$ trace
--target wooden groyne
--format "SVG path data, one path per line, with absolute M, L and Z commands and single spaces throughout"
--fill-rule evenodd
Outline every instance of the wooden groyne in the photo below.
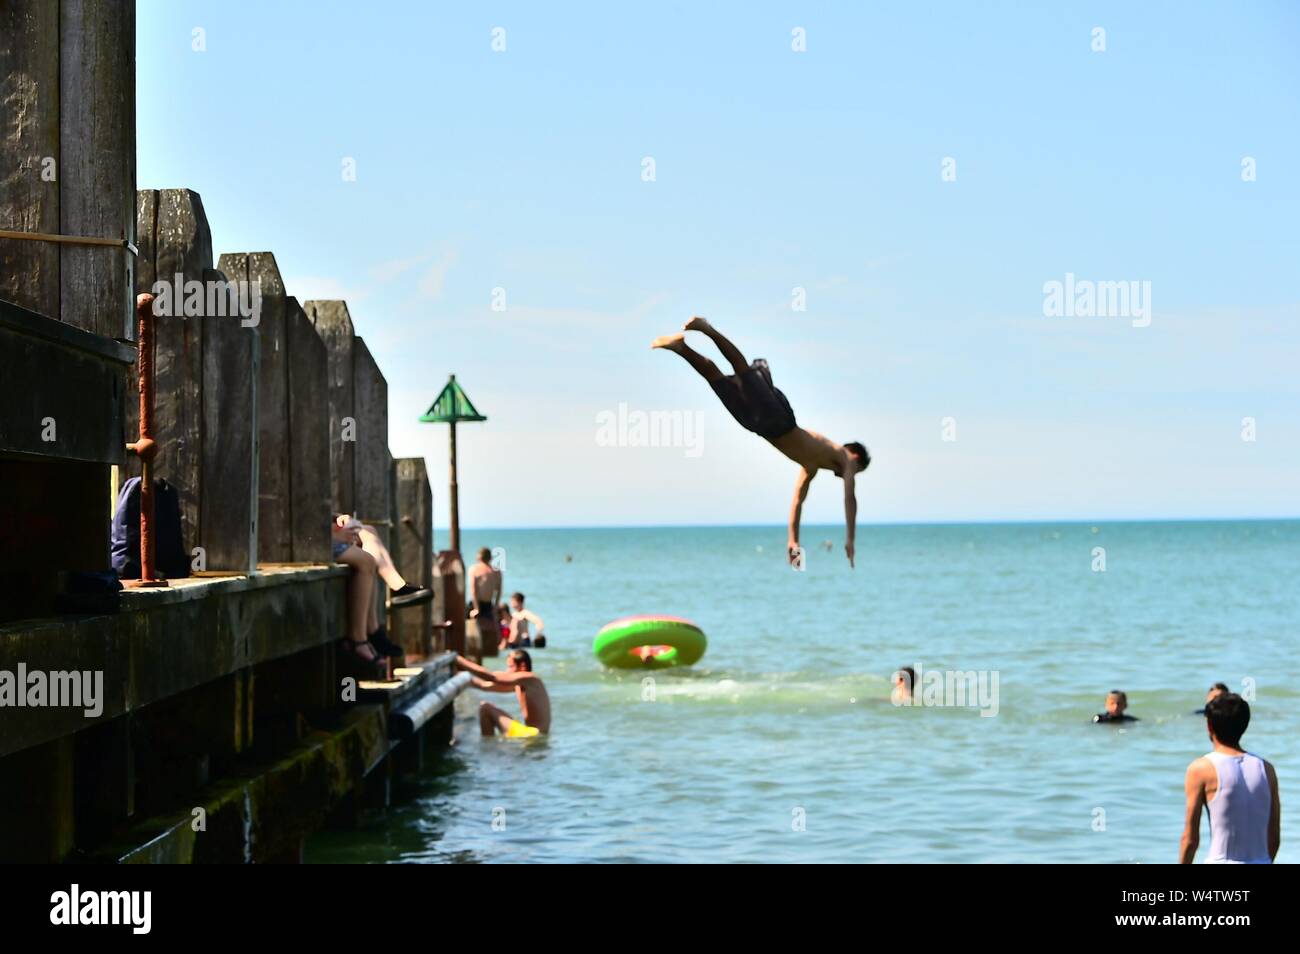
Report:
M 434 553 L 433 498 L 422 458 L 393 459 L 388 446 L 387 384 L 344 301 L 299 301 L 286 288 L 272 252 L 215 253 L 202 198 L 190 189 L 135 190 L 134 3 L 118 0 L 9 0 L 0 8 L 0 250 L 0 357 L 6 397 L 0 409 L 0 760 L 0 861 L 272 861 L 297 859 L 310 830 L 386 803 L 390 779 L 451 738 L 451 702 L 467 681 L 453 674 L 448 648 L 463 648 L 464 569 L 456 553 Z M 142 292 L 170 294 L 171 313 L 155 313 L 153 473 L 175 487 L 192 575 L 162 588 L 105 588 L 114 490 L 141 466 L 124 448 L 139 433 L 134 300 Z M 352 513 L 376 527 L 408 581 L 435 589 L 436 602 L 395 612 L 376 594 L 391 637 L 408 653 L 386 681 L 358 683 L 346 676 L 335 644 L 345 635 L 347 569 L 333 564 L 329 524 L 333 512 Z M 241 289 L 256 290 L 256 312 L 229 309 Z

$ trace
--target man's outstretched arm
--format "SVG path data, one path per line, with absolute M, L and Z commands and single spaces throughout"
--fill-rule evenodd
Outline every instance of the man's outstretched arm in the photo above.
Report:
M 492 684 L 492 691 L 506 691 L 532 677 L 532 673 L 524 672 L 494 672 L 468 659 L 461 655 L 457 655 L 455 662 L 458 667 L 469 672 L 474 676 L 487 683 Z
M 799 544 L 799 539 L 802 505 L 807 495 L 809 487 L 816 473 L 801 469 L 796 485 L 789 520 L 789 529 L 787 547 L 788 560 L 793 564 L 796 559 L 796 555 Z
M 845 549 L 851 567 L 854 567 L 855 549 L 856 519 L 857 506 L 855 492 L 855 475 L 850 474 L 844 478 L 844 497 L 846 528 L 846 544 Z

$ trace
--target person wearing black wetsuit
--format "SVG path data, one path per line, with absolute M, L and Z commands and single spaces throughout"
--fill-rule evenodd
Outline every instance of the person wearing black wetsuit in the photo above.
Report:
M 1128 704 L 1126 693 L 1120 690 L 1112 690 L 1106 697 L 1106 712 L 1094 715 L 1092 723 L 1115 723 L 1140 721 L 1135 717 L 1124 714 Z

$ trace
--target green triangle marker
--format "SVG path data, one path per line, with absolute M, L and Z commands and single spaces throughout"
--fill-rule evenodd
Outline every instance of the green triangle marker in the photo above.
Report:
M 450 483 L 449 488 L 450 510 L 450 548 L 459 555 L 460 549 L 458 502 L 456 423 L 461 422 L 475 422 L 486 421 L 487 417 L 480 414 L 452 374 L 445 386 L 428 410 L 419 420 L 428 423 L 447 423 L 450 427 Z

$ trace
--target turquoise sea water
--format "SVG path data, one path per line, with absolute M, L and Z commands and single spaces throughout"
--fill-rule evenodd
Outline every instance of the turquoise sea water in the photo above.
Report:
M 1300 596 L 1300 521 L 906 526 L 860 527 L 856 570 L 843 560 L 841 528 L 806 528 L 807 571 L 795 573 L 784 563 L 783 528 L 598 529 L 470 532 L 463 551 L 504 547 L 506 589 L 526 592 L 529 607 L 544 617 L 552 646 L 533 655 L 554 701 L 553 735 L 537 744 L 478 739 L 473 692 L 458 702 L 457 746 L 434 763 L 394 808 L 356 831 L 323 833 L 307 847 L 310 861 L 567 861 L 1170 862 L 1176 860 L 1183 813 L 1182 780 L 1187 763 L 1208 749 L 1203 719 L 1193 716 L 1211 682 L 1254 686 L 1253 720 L 1245 745 L 1276 764 L 1284 807 L 1282 861 L 1300 861 L 1295 803 L 1300 796 Z M 637 673 L 605 671 L 590 654 L 592 636 L 609 619 L 642 612 L 691 617 L 709 634 L 709 652 L 694 669 L 656 673 L 651 687 Z M 888 701 L 890 673 L 917 662 L 927 669 L 997 672 L 998 714 L 982 718 L 977 708 L 897 708 Z M 1125 728 L 1088 723 L 1112 687 L 1126 689 L 1138 723 Z M 1097 546 L 1105 549 L 1105 572 L 1093 571 Z

